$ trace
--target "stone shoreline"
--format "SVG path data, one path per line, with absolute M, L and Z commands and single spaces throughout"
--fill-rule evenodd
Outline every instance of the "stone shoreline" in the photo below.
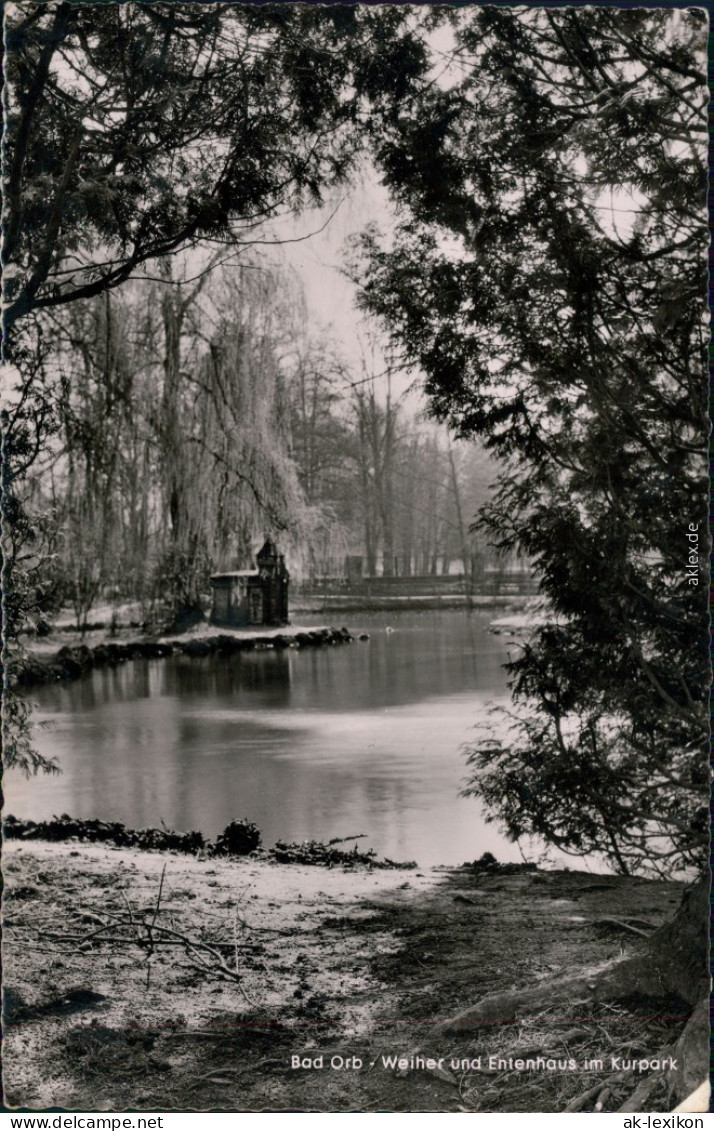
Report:
M 232 633 L 228 632 L 185 638 L 134 640 L 123 643 L 115 642 L 104 642 L 94 646 L 84 644 L 62 647 L 52 656 L 44 658 L 31 654 L 23 658 L 17 669 L 17 684 L 24 687 L 80 678 L 95 668 L 110 667 L 135 659 L 158 659 L 180 654 L 195 657 L 265 650 L 279 650 L 331 646 L 353 642 L 357 638 L 345 627 L 326 627 L 288 632 L 280 631 L 268 634 Z

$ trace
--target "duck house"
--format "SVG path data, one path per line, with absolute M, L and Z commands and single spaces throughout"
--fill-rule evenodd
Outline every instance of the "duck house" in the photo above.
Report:
M 211 577 L 212 593 L 212 605 L 211 620 L 213 624 L 235 627 L 258 626 L 282 626 L 288 624 L 288 598 L 289 576 L 283 557 L 272 540 L 267 539 L 256 557 L 257 569 L 249 570 L 240 570 L 216 574 Z

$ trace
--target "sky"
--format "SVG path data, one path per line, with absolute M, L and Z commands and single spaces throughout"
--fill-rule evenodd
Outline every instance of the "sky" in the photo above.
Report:
M 295 271 L 303 286 L 310 323 L 316 333 L 323 329 L 338 346 L 341 356 L 357 376 L 361 370 L 363 354 L 373 358 L 379 372 L 385 364 L 378 343 L 385 340 L 376 324 L 356 308 L 357 289 L 344 273 L 348 241 L 373 221 L 388 229 L 395 221 L 386 189 L 379 182 L 374 170 L 365 165 L 358 181 L 333 192 L 323 206 L 297 217 L 289 216 L 272 226 L 276 236 L 288 241 L 269 250 L 275 262 Z M 414 374 L 393 377 L 392 390 L 394 395 L 404 395 L 415 383 Z M 404 400 L 417 413 L 425 407 L 425 398 L 414 387 Z

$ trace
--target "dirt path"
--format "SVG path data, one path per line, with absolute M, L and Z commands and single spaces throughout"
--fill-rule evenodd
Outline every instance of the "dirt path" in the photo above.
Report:
M 52 1107 L 78 1110 L 381 1111 L 562 1111 L 571 1098 L 612 1073 L 609 1057 L 651 1052 L 672 1040 L 684 1025 L 682 1012 L 608 1007 L 560 1010 L 462 1038 L 434 1037 L 434 1025 L 484 994 L 596 964 L 636 944 L 636 930 L 650 931 L 679 903 L 681 885 L 571 872 L 484 874 L 471 870 L 387 872 L 226 861 L 85 845 L 5 842 L 5 1085 L 8 1103 L 37 1111 Z M 391 1070 L 389 1058 L 416 1052 L 424 1058 L 409 1072 Z M 537 1055 L 554 1066 L 528 1071 L 508 1062 Z M 133 940 L 146 937 L 147 923 L 157 944 L 153 954 Z M 621 1096 L 633 1090 L 638 1077 L 624 1075 Z M 605 1110 L 617 1107 L 617 1088 Z M 635 932 L 612 922 L 627 920 Z

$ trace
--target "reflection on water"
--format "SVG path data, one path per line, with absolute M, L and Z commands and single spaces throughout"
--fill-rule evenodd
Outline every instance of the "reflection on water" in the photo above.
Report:
M 26 781 L 14 774 L 6 775 L 6 811 L 38 820 L 59 812 L 121 820 L 134 827 L 160 824 L 216 835 L 233 817 L 245 816 L 261 827 L 266 845 L 278 838 L 297 840 L 367 833 L 365 844 L 393 858 L 416 858 L 421 864 L 459 862 L 490 850 L 503 859 L 518 859 L 518 851 L 484 823 L 475 801 L 457 797 L 466 768 L 459 750 L 488 700 L 504 693 L 504 644 L 486 632 L 488 615 L 446 612 L 352 615 L 351 628 L 371 632 L 371 642 L 317 649 L 133 662 L 119 668 L 98 670 L 79 682 L 37 689 L 35 719 L 52 722 L 49 729 L 37 729 L 36 744 L 44 755 L 59 757 L 63 776 Z

